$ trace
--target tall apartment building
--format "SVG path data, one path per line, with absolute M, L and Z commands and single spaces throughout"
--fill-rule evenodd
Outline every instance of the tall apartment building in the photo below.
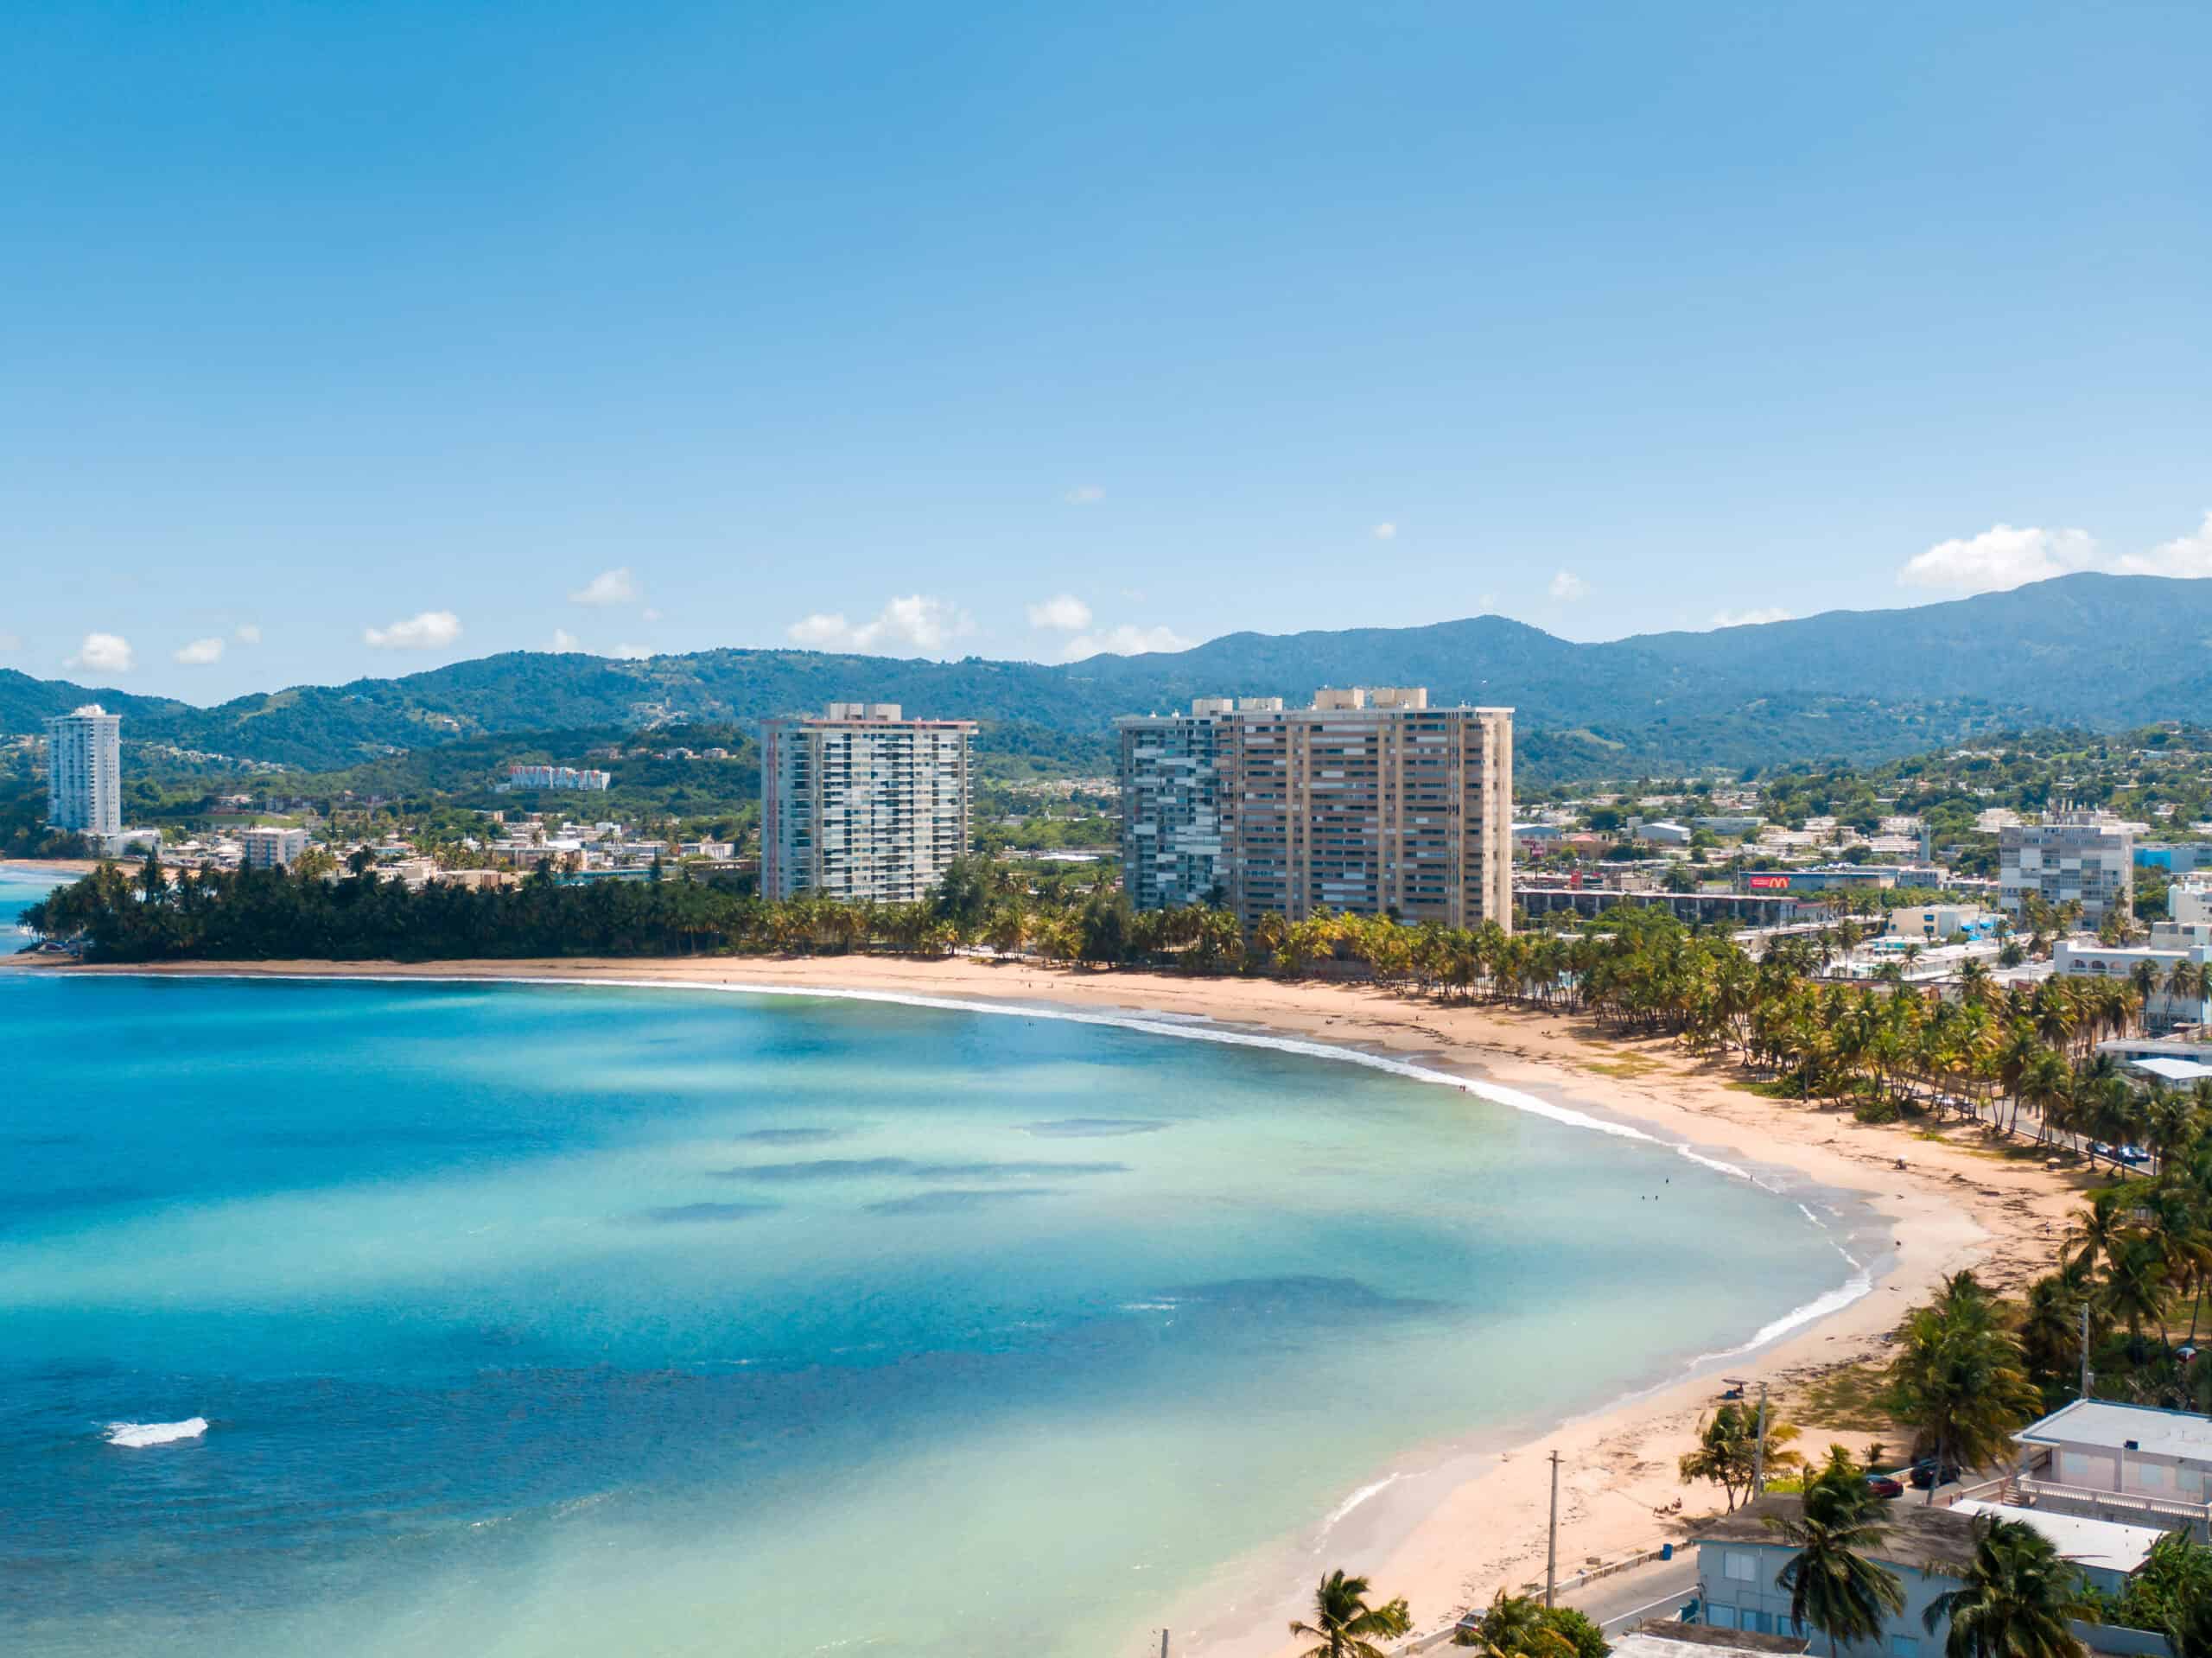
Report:
M 830 703 L 825 714 L 765 721 L 763 744 L 762 892 L 772 899 L 816 894 L 840 899 L 910 902 L 923 897 L 970 845 L 972 721 L 904 720 L 899 704 Z
M 1247 925 L 1270 912 L 1295 920 L 1323 908 L 1466 927 L 1485 919 L 1511 926 L 1511 709 L 1430 707 L 1423 689 L 1357 688 L 1319 692 L 1311 708 L 1286 709 L 1279 699 L 1201 699 L 1187 715 L 1120 719 L 1125 884 L 1140 908 L 1190 903 L 1217 891 Z
M 2114 909 L 2129 910 L 2133 901 L 2133 834 L 2119 818 L 2108 813 L 2062 810 L 2049 815 L 2042 823 L 2006 826 L 2000 830 L 1999 903 L 2009 916 L 2021 917 L 2027 896 L 2036 893 L 2053 907 L 2069 901 L 2080 902 L 2083 924 L 2096 929 Z
M 120 715 L 108 714 L 99 704 L 83 706 L 67 715 L 50 717 L 44 722 L 48 738 L 49 797 L 48 821 L 51 827 L 105 840 L 119 836 L 122 830 L 119 745 Z

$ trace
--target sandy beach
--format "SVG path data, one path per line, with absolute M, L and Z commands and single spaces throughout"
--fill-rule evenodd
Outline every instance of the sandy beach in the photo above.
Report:
M 2086 1180 L 1982 1148 L 1970 1128 L 1933 1140 L 1899 1127 L 1863 1127 L 1844 1113 L 1763 1098 L 1738 1087 L 1735 1070 L 1686 1058 L 1669 1042 L 1619 1039 L 1584 1020 L 1516 1010 L 1439 1004 L 1364 985 L 1196 979 L 1128 972 L 1096 973 L 966 959 L 938 962 L 862 956 L 782 959 L 541 960 L 472 963 L 274 962 L 194 964 L 164 969 L 44 968 L 37 970 L 457 977 L 784 986 L 1205 1018 L 1402 1058 L 1621 1120 L 1745 1165 L 1778 1169 L 1858 1197 L 1887 1223 L 1891 1249 L 1872 1292 L 1735 1363 L 1789 1400 L 1821 1373 L 1882 1353 L 1885 1337 L 1944 1274 L 1971 1267 L 1987 1282 L 2011 1286 L 2045 1269 Z M 1314 1515 L 1296 1533 L 1296 1578 L 1287 1581 L 1282 1554 L 1241 1565 L 1179 1630 L 1179 1650 L 1227 1658 L 1266 1658 L 1287 1650 L 1283 1622 L 1310 1592 L 1312 1551 L 1327 1539 L 1322 1565 L 1363 1571 L 1384 1593 L 1408 1597 L 1420 1632 L 1543 1572 L 1549 1452 L 1561 1455 L 1560 1574 L 1678 1538 L 1721 1503 L 1715 1488 L 1681 1486 L 1675 1469 L 1718 1388 L 1705 1374 L 1567 1421 L 1513 1446 L 1441 1447 L 1432 1463 L 1334 1516 L 1332 1529 Z M 1784 1405 L 1806 1429 L 1801 1446 L 1815 1455 L 1834 1437 L 1857 1445 L 1863 1436 L 1831 1432 Z M 1681 1515 L 1656 1513 L 1681 1500 Z

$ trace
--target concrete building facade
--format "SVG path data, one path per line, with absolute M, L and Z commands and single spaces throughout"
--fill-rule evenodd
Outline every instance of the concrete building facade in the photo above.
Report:
M 48 752 L 49 826 L 107 841 L 122 834 L 122 810 L 119 765 L 119 716 L 94 703 L 45 721 Z
M 2132 906 L 2134 837 L 2129 827 L 2108 813 L 2060 810 L 2040 824 L 2008 826 L 2000 831 L 2000 904 L 2009 915 L 2020 918 L 2031 894 L 2055 908 L 2067 902 L 2079 902 L 2083 923 L 2094 930 L 2111 913 Z
M 772 899 L 817 896 L 848 901 L 913 902 L 927 893 L 971 844 L 973 721 L 905 719 L 898 704 L 831 703 L 823 715 L 772 720 L 763 725 L 762 892 Z
M 1512 917 L 1512 727 L 1510 708 L 1432 708 L 1421 688 L 1354 688 L 1320 691 L 1310 708 L 1287 709 L 1276 699 L 1198 701 L 1188 715 L 1121 719 L 1124 850 L 1135 873 L 1128 879 L 1133 900 L 1144 908 L 1192 901 L 1217 892 L 1248 927 L 1269 912 L 1294 921 L 1324 909 L 1467 928 L 1486 919 L 1510 929 Z
M 256 826 L 241 830 L 238 836 L 245 869 L 287 868 L 308 848 L 308 837 L 305 829 L 278 826 Z

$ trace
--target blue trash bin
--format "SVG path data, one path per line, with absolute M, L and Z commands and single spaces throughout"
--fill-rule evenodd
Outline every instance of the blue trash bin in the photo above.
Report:
M 1660 1553 L 1661 1561 L 1670 1561 L 1674 1557 L 1675 1547 L 1672 1542 L 1662 1543 Z

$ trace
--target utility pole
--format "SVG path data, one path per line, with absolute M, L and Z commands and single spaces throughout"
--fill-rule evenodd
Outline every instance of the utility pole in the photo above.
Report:
M 1166 1628 L 1161 1630 L 1160 1658 L 1169 1658 L 1169 1632 Z
M 1764 1454 L 1768 1413 L 1768 1386 L 1761 1382 L 1755 1439 L 1751 1494 L 1755 1497 L 1763 1491 Z
M 2086 1401 L 2091 1396 L 2093 1375 L 2090 1367 L 2090 1309 L 2085 1301 L 2081 1310 L 2081 1398 Z
M 1548 1547 L 1545 1602 L 1547 1608 L 1554 1606 L 1555 1595 L 1558 1506 L 1559 1454 L 1555 1449 L 1549 1456 L 1551 1469 L 1550 1511 Z

